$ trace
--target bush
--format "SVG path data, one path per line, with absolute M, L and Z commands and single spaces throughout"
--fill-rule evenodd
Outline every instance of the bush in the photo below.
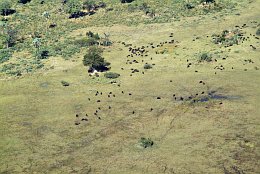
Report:
M 145 64 L 144 67 L 144 69 L 152 69 L 152 65 L 148 64 Z
M 37 57 L 40 59 L 46 59 L 50 56 L 50 52 L 46 49 L 43 48 L 39 50 Z
M 61 83 L 63 86 L 68 86 L 71 85 L 67 82 L 62 80 Z
M 194 7 L 196 6 L 191 3 L 186 3 L 185 6 L 185 8 L 190 9 L 196 8 Z
M 82 7 L 81 3 L 77 0 L 67 0 L 66 7 L 66 12 L 72 14 L 79 13 L 81 11 Z
M 202 53 L 199 58 L 201 58 L 199 60 L 200 62 L 205 61 L 209 62 L 212 61 L 212 56 L 207 53 Z
M 86 33 L 86 36 L 90 38 L 92 38 L 96 40 L 99 40 L 100 38 L 99 34 L 98 33 L 94 33 L 91 31 L 90 31 Z
M 85 66 L 89 66 L 94 69 L 103 71 L 104 70 L 108 70 L 107 66 L 111 65 L 110 64 L 109 62 L 105 61 L 105 60 L 102 56 L 103 50 L 95 46 L 91 46 L 93 47 L 90 47 L 86 55 L 84 56 L 83 61 L 83 65 Z
M 139 142 L 140 142 L 140 145 L 145 148 L 150 147 L 151 147 L 155 144 L 154 143 L 150 138 L 146 138 L 142 137 Z
M 119 77 L 120 75 L 121 74 L 110 72 L 108 72 L 103 75 L 107 78 L 114 79 Z
M 98 42 L 93 38 L 83 38 L 78 40 L 77 40 L 73 43 L 76 45 L 80 47 L 84 47 L 96 45 Z
M 235 44 L 239 44 L 239 41 L 242 40 L 243 36 L 243 35 L 240 30 L 235 30 L 231 31 L 225 30 L 220 34 L 216 34 L 212 35 L 213 39 L 213 42 L 216 44 L 220 44 L 226 46 L 231 46 Z
M 9 60 L 12 54 L 11 54 L 10 50 L 6 49 L 0 49 L 0 63 L 3 63 Z
M 94 10 L 96 5 L 94 0 L 85 0 L 83 3 L 83 9 L 87 9 L 89 11 Z
M 256 32 L 256 35 L 260 36 L 260 28 L 258 28 Z
M 17 30 L 13 28 L 8 26 L 6 29 L 5 33 L 5 37 L 4 42 L 5 43 L 7 48 L 11 47 L 16 43 L 17 39 L 17 34 L 18 34 Z

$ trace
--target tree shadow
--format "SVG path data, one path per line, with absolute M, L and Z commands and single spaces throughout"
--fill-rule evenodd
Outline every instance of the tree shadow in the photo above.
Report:
M 11 9 L 4 9 L 6 10 L 2 10 L 1 13 L 2 16 L 6 16 L 11 15 L 17 12 L 15 11 L 17 10 Z
M 81 12 L 77 12 L 70 15 L 69 18 L 70 19 L 74 18 L 74 19 L 82 17 L 89 15 L 90 16 L 95 14 L 95 12 L 93 11 L 89 12 L 85 12 L 79 11 Z

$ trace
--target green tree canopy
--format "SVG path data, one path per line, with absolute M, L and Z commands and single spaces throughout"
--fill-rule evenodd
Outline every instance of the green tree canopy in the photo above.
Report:
M 90 66 L 90 67 L 95 69 L 98 70 L 105 70 L 109 69 L 106 67 L 110 65 L 110 63 L 106 61 L 105 60 L 102 56 L 103 51 L 102 50 L 102 49 L 95 46 L 91 46 L 93 47 L 90 47 L 86 55 L 84 56 L 83 61 L 83 65 L 86 66 Z

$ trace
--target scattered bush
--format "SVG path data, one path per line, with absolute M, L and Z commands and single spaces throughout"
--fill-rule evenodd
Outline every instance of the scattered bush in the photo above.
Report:
M 144 69 L 152 69 L 153 68 L 151 64 L 145 64 L 144 67 Z
M 74 40 L 74 44 L 80 47 L 84 47 L 96 45 L 98 42 L 93 38 L 81 38 L 83 39 L 79 39 L 75 41 Z
M 202 53 L 199 58 L 199 60 L 200 62 L 205 61 L 209 62 L 212 61 L 212 56 L 208 53 Z
M 155 144 L 154 143 L 150 138 L 146 138 L 142 137 L 139 142 L 140 142 L 140 145 L 145 148 L 150 147 L 151 147 Z
M 105 60 L 102 56 L 103 50 L 95 46 L 91 46 L 93 47 L 90 47 L 86 55 L 84 56 L 83 61 L 83 65 L 86 66 L 90 66 L 90 67 L 100 71 L 104 71 L 109 69 L 106 67 L 110 65 L 110 63 L 106 61 Z
M 40 69 L 44 67 L 44 65 L 41 60 L 33 58 L 32 59 L 28 58 L 16 58 L 18 59 L 17 63 L 11 63 L 7 62 L 0 66 L 0 73 L 4 73 L 8 75 L 11 75 L 20 76 L 25 73 L 31 73 L 37 71 L 37 69 Z
M 120 75 L 121 74 L 110 72 L 108 72 L 103 75 L 107 78 L 114 79 L 119 77 Z
M 226 46 L 231 46 L 235 44 L 239 44 L 239 41 L 243 39 L 243 35 L 240 30 L 235 30 L 231 31 L 225 30 L 220 34 L 218 35 L 216 34 L 212 35 L 213 39 L 213 42 L 216 44 L 220 44 Z
M 61 83 L 62 85 L 66 87 L 66 86 L 70 86 L 71 85 L 67 82 L 62 80 Z

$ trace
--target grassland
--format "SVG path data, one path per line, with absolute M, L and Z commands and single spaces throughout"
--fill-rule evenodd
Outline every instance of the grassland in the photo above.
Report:
M 57 23 L 57 27 L 45 34 L 45 27 L 41 29 L 45 21 L 39 17 L 42 12 L 50 9 L 51 4 L 56 7 L 55 1 L 47 1 L 37 13 L 32 12 L 37 5 L 34 1 L 24 6 L 15 6 L 20 15 L 8 17 L 11 22 L 19 21 L 19 31 L 25 40 L 14 47 L 11 59 L 3 63 L 1 67 L 9 63 L 17 64 L 13 71 L 22 70 L 21 76 L 11 73 L 2 72 L 0 84 L 0 173 L 134 173 L 168 173 L 185 174 L 192 173 L 256 174 L 260 171 L 259 164 L 260 150 L 259 146 L 260 84 L 260 43 L 255 34 L 260 24 L 260 1 L 229 1 L 233 6 L 224 10 L 205 13 L 198 11 L 177 14 L 167 8 L 180 6 L 177 1 L 170 6 L 171 1 L 166 1 L 162 4 L 157 1 L 151 1 L 149 5 L 159 12 L 166 8 L 166 13 L 154 19 L 143 17 L 143 11 L 128 12 L 128 4 L 122 5 L 113 1 L 105 1 L 108 5 L 116 10 L 106 13 L 105 9 L 101 9 L 97 14 L 77 19 L 66 19 L 67 15 L 51 13 L 53 22 Z M 81 60 L 88 48 L 75 48 L 69 44 L 75 40 L 80 39 L 89 31 L 109 34 L 113 45 L 105 48 L 103 56 L 111 63 L 111 71 L 121 74 L 114 85 L 102 75 L 99 77 L 90 77 Z M 40 62 L 44 66 L 37 69 L 33 63 L 22 64 L 21 60 L 29 62 L 34 61 L 32 39 L 28 36 L 38 30 L 46 41 L 46 46 L 54 54 Z M 225 30 L 233 30 L 238 27 L 246 38 L 229 47 L 213 43 L 212 34 L 220 34 Z M 138 47 L 144 46 L 148 56 L 127 57 L 129 46 L 125 46 L 122 42 Z M 141 137 L 150 138 L 154 143 L 153 147 L 145 148 L 141 147 L 139 142 Z M 51 50 L 57 45 L 66 46 L 66 55 L 56 54 Z M 200 56 L 204 53 L 210 54 L 212 61 L 200 61 Z M 143 70 L 144 63 L 154 64 L 152 69 Z M 61 85 L 62 79 L 71 85 L 66 87 Z M 26 65 L 31 66 L 32 72 L 26 72 Z M 31 19 L 26 18 L 27 24 L 22 20 L 21 16 L 31 17 Z M 135 59 L 140 63 L 125 64 Z M 137 69 L 141 72 L 131 73 L 132 69 Z M 151 43 L 157 47 L 152 49 Z M 88 121 L 80 120 L 88 117 Z M 175 14 L 175 19 L 169 19 Z M 173 38 L 175 43 L 169 43 Z M 129 16 L 134 20 L 128 21 Z

